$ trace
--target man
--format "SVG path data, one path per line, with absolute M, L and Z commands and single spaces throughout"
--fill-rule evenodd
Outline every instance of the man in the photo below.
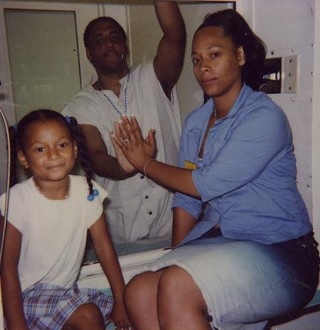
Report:
M 159 43 L 155 58 L 151 62 L 139 65 L 133 70 L 129 69 L 126 59 L 128 55 L 127 39 L 123 28 L 111 17 L 100 17 L 89 23 L 84 34 L 84 41 L 88 58 L 96 70 L 98 81 L 80 91 L 63 110 L 64 114 L 74 116 L 81 125 L 86 138 L 97 180 L 110 194 L 105 210 L 111 235 L 115 243 L 127 242 L 149 237 L 163 236 L 170 233 L 172 220 L 171 207 L 172 193 L 133 170 L 128 174 L 122 170 L 117 160 L 110 136 L 115 121 L 121 120 L 121 115 L 136 115 L 145 135 L 152 126 L 156 130 L 158 145 L 157 159 L 173 164 L 177 163 L 181 121 L 177 96 L 173 90 L 182 70 L 186 39 L 185 25 L 177 4 L 169 1 L 154 1 L 155 9 L 163 35 Z

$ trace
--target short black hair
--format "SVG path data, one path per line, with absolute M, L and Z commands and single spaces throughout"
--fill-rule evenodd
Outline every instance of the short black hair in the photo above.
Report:
M 86 28 L 84 32 L 83 38 L 85 47 L 88 48 L 89 48 L 89 44 L 91 33 L 97 23 L 102 22 L 110 22 L 116 25 L 124 38 L 126 41 L 127 37 L 125 31 L 121 25 L 113 18 L 108 16 L 102 16 L 100 17 L 93 19 L 95 20 L 90 21 Z

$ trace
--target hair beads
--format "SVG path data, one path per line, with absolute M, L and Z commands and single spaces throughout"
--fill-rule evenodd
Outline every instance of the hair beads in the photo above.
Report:
M 88 201 L 93 201 L 95 197 L 99 195 L 99 193 L 97 189 L 93 189 L 92 193 L 87 196 Z

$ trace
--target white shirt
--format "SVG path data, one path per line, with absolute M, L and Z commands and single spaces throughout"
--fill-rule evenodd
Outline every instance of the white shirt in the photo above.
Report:
M 155 74 L 152 62 L 139 66 L 131 72 L 129 82 L 127 76 L 119 80 L 122 85 L 119 98 L 110 90 L 97 91 L 90 85 L 79 92 L 63 110 L 63 114 L 75 117 L 80 124 L 87 124 L 97 127 L 100 132 L 109 154 L 115 156 L 115 154 L 110 137 L 114 122 L 120 120 L 120 116 L 114 107 L 124 114 L 125 106 L 127 102 L 127 115 L 135 115 L 145 137 L 151 127 L 155 129 L 158 152 L 157 159 L 175 166 L 178 162 L 178 151 L 181 128 L 180 110 L 176 93 L 174 91 L 171 102 L 165 94 Z M 171 233 L 172 215 L 171 207 L 173 195 L 139 173 L 132 177 L 121 181 L 116 181 L 97 176 L 95 178 L 109 193 L 108 200 L 105 210 L 109 227 L 113 241 L 117 243 L 149 237 L 163 236 Z M 110 98 L 114 106 L 106 98 L 103 93 Z
M 88 186 L 85 178 L 81 176 L 70 176 L 70 192 L 69 197 L 63 200 L 50 200 L 40 193 L 35 186 L 32 178 L 16 185 L 10 189 L 8 220 L 22 235 L 22 242 L 18 270 L 22 291 L 39 282 L 52 284 L 67 288 L 71 287 L 77 279 L 84 253 L 88 228 L 99 218 L 103 211 L 102 203 L 107 194 L 104 189 L 100 187 L 93 181 L 94 187 L 99 193 L 92 202 L 87 200 L 88 192 Z M 5 193 L 1 197 L 1 207 L 3 211 L 5 197 Z

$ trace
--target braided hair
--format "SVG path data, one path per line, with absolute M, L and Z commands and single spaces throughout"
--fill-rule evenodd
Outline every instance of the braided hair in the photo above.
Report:
M 10 128 L 10 136 L 12 152 L 12 155 L 17 155 L 17 150 L 24 151 L 26 146 L 26 135 L 28 127 L 34 122 L 47 121 L 56 121 L 60 123 L 68 129 L 71 137 L 74 141 L 78 150 L 78 158 L 81 166 L 85 173 L 89 189 L 89 195 L 93 197 L 94 191 L 92 182 L 93 172 L 91 162 L 84 135 L 81 128 L 74 117 L 65 117 L 58 112 L 48 109 L 38 109 L 40 110 L 35 110 L 29 113 L 20 120 L 18 124 Z M 17 182 L 16 167 L 16 157 L 13 157 L 11 169 L 11 174 L 10 187 Z
M 230 37 L 236 48 L 237 48 L 242 46 L 245 54 L 245 63 L 242 69 L 242 75 L 243 81 L 253 89 L 258 91 L 263 81 L 263 70 L 266 54 L 266 47 L 264 43 L 252 30 L 248 24 L 241 15 L 232 9 L 227 9 L 212 13 L 206 16 L 203 22 L 196 31 L 196 32 L 206 27 L 214 26 L 217 27 L 221 27 L 225 36 Z
M 17 125 L 13 125 L 15 126 L 10 126 L 9 129 L 10 144 L 12 159 L 11 157 L 10 168 L 10 175 L 9 186 L 11 187 L 17 183 L 18 182 L 17 177 L 17 146 L 16 139 Z

